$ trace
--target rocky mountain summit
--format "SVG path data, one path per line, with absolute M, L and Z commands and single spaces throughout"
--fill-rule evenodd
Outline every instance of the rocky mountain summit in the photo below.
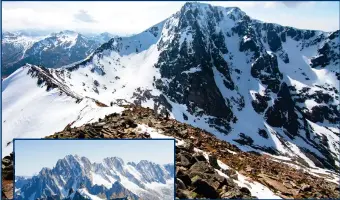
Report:
M 201 129 L 155 114 L 154 110 L 140 107 L 128 107 L 121 114 L 115 113 L 106 116 L 97 122 L 77 127 L 73 127 L 68 126 L 62 131 L 49 136 L 47 138 L 142 138 L 173 137 L 177 139 L 176 158 L 176 197 L 181 199 L 192 198 L 261 198 L 261 192 L 266 198 L 273 194 L 272 198 L 336 198 L 340 193 L 338 186 L 335 182 L 340 177 L 332 172 L 315 171 L 297 160 L 289 160 L 283 159 L 267 154 L 259 154 L 255 152 L 243 152 L 236 146 L 225 141 L 220 140 L 213 135 Z M 14 176 L 4 173 L 3 179 L 7 180 Z M 3 159 L 3 163 L 7 161 L 10 157 Z M 7 191 L 7 196 L 10 192 L 11 191 Z M 4 187 L 9 186 L 5 184 Z
M 123 159 L 118 157 L 112 157 L 104 158 L 102 163 L 92 163 L 88 158 L 75 155 L 67 155 L 65 158 L 58 160 L 56 164 L 52 169 L 48 168 L 43 168 L 38 175 L 34 176 L 23 181 L 20 177 L 16 177 L 15 188 L 16 188 L 15 199 L 25 199 L 29 198 L 40 199 L 47 199 L 51 197 L 62 199 L 78 199 L 79 195 L 87 198 L 96 199 L 104 199 L 127 198 L 131 200 L 144 199 L 173 199 L 174 169 L 174 164 L 161 165 L 145 160 L 140 161 L 136 163 L 131 162 L 125 163 Z M 155 183 L 157 188 L 154 187 Z

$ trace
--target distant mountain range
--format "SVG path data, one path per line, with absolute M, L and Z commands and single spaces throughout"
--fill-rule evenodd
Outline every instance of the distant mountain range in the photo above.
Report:
M 125 163 L 122 158 L 114 157 L 106 158 L 100 163 L 92 163 L 88 158 L 75 155 L 69 155 L 64 158 L 57 161 L 54 169 L 44 168 L 38 174 L 32 177 L 24 177 L 16 176 L 15 187 L 15 195 L 16 199 L 66 199 L 70 200 L 81 199 L 129 199 L 133 200 L 142 199 L 158 200 L 174 199 L 174 164 L 160 165 L 149 161 L 143 160 L 137 163 L 131 162 Z
M 11 32 L 6 32 L 2 33 L 2 77 L 7 76 L 23 65 L 27 63 L 53 68 L 64 66 L 83 59 L 92 53 L 99 46 L 115 36 L 109 33 L 93 34 L 83 34 L 72 31 L 67 30 L 56 33 L 47 34 L 23 31 Z

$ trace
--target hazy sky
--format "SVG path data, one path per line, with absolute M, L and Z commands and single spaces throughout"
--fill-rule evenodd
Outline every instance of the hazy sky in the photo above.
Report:
M 92 162 L 101 162 L 103 158 L 116 156 L 121 158 L 126 162 L 131 161 L 138 162 L 141 160 L 148 160 L 160 164 L 174 163 L 174 140 L 15 140 L 15 174 L 17 175 L 30 176 L 39 172 L 44 167 L 53 168 L 58 160 L 70 154 L 74 155 L 85 156 Z
M 78 1 L 74 2 L 2 2 L 2 25 L 4 30 L 33 29 L 37 29 L 57 31 L 68 29 L 83 32 L 103 32 L 105 31 L 116 34 L 128 34 L 139 33 L 179 11 L 185 2 L 81 2 Z M 296 1 L 286 2 L 250 2 L 209 2 L 213 5 L 217 5 L 227 7 L 236 6 L 240 8 L 253 18 L 268 22 L 272 22 L 304 29 L 313 29 L 329 31 L 339 30 L 339 2 L 300 2 Z

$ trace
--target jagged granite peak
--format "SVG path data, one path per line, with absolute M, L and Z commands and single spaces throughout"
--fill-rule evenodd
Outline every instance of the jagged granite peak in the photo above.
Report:
M 121 158 L 115 157 L 109 157 L 111 158 L 106 158 L 105 157 L 104 162 L 108 167 L 115 168 L 121 172 L 123 171 L 123 168 L 124 162 Z
M 167 179 L 168 179 L 171 177 L 171 173 L 166 169 L 162 166 L 146 160 L 141 160 L 136 166 L 137 171 L 144 175 L 143 176 L 147 182 L 159 182 L 165 184 Z
M 125 164 L 122 158 L 116 157 L 104 158 L 103 163 L 91 163 L 89 159 L 85 157 L 81 157 L 77 155 L 66 155 L 63 159 L 59 159 L 56 164 L 52 169 L 48 168 L 43 168 L 38 175 L 23 180 L 19 180 L 19 184 L 16 184 L 17 191 L 15 195 L 17 199 L 24 199 L 28 196 L 32 198 L 40 198 L 47 199 L 52 197 L 62 199 L 77 199 L 79 195 L 85 198 L 109 199 L 116 198 L 141 199 L 145 198 L 158 199 L 163 198 L 168 199 L 174 198 L 167 194 L 173 194 L 173 187 L 169 182 L 173 181 L 174 175 L 165 170 L 157 174 L 139 172 L 138 167 L 128 166 Z M 149 164 L 158 169 L 162 169 L 162 166 L 148 161 L 142 161 L 141 163 Z M 155 192 L 152 185 L 156 185 L 166 193 Z
M 339 49 L 338 30 L 332 33 L 313 30 L 304 30 L 261 21 L 253 19 L 237 8 L 225 8 L 196 3 L 188 3 L 178 12 L 161 22 L 138 34 L 128 37 L 116 37 L 101 46 L 85 59 L 64 68 L 34 71 L 48 76 L 33 76 L 26 82 L 35 83 L 44 77 L 45 82 L 58 82 L 58 87 L 51 87 L 47 94 L 55 94 L 63 88 L 64 92 L 60 98 L 64 98 L 66 93 L 78 97 L 79 101 L 69 100 L 69 105 L 86 105 L 84 99 L 91 98 L 105 106 L 112 107 L 123 104 L 134 104 L 151 108 L 160 113 L 168 113 L 175 119 L 209 131 L 222 140 L 226 140 L 246 151 L 265 152 L 301 161 L 304 165 L 335 170 L 339 168 L 339 131 L 338 126 L 340 115 L 338 110 L 339 100 Z M 6 141 L 10 141 L 12 135 L 20 135 L 20 131 L 15 120 L 8 117 L 13 112 L 12 108 L 18 107 L 17 114 L 31 116 L 33 111 L 21 111 L 17 105 L 5 99 L 24 99 L 23 94 L 11 95 L 9 85 L 20 85 L 20 79 L 15 77 L 24 77 L 30 68 L 37 69 L 41 67 L 29 67 L 20 70 L 4 81 L 3 96 L 5 97 L 3 109 L 5 123 L 3 123 Z M 40 90 L 32 86 L 29 91 Z M 44 88 L 49 85 L 39 84 Z M 64 129 L 64 124 L 57 128 Z M 82 113 L 80 108 L 77 112 Z

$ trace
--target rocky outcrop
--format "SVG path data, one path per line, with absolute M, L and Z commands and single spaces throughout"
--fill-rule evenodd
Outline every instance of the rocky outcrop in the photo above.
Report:
M 216 199 L 227 198 L 245 198 L 247 199 L 252 198 L 250 191 L 246 188 L 242 188 L 238 186 L 234 183 L 233 179 L 224 177 L 218 174 L 215 169 L 220 169 L 216 159 L 212 158 L 207 159 L 200 153 L 194 151 L 193 144 L 189 143 L 182 146 L 177 146 L 176 151 L 176 196 L 181 199 L 206 198 Z
M 62 131 L 54 134 L 46 138 L 53 138 L 57 139 L 64 138 L 77 138 L 81 139 L 96 138 L 100 139 L 101 138 L 105 139 L 106 138 L 150 138 L 150 135 L 148 133 L 142 134 L 133 129 L 137 127 L 136 121 L 136 117 L 128 116 L 122 116 L 116 113 L 108 115 L 103 119 L 98 120 L 100 121 L 92 124 L 86 124 L 79 127 L 71 128 L 68 126 Z
M 277 95 L 278 97 L 275 101 L 273 106 L 268 109 L 265 116 L 268 123 L 270 125 L 274 127 L 282 127 L 286 129 L 288 133 L 286 134 L 292 138 L 298 134 L 298 130 L 300 126 L 298 119 L 298 115 L 295 112 L 295 105 L 291 97 L 288 87 L 286 83 L 282 83 L 280 90 Z
M 139 131 L 136 124 L 146 124 L 162 132 L 162 134 L 177 138 L 185 141 L 187 145 L 176 147 L 176 179 L 177 189 L 176 196 L 180 198 L 195 197 L 207 198 L 212 197 L 226 198 L 253 197 L 247 190 L 239 187 L 231 181 L 238 178 L 233 170 L 224 171 L 231 179 L 224 179 L 215 173 L 220 167 L 216 162 L 216 158 L 241 174 L 265 185 L 270 188 L 280 196 L 284 198 L 333 198 L 340 195 L 337 185 L 326 180 L 327 176 L 317 177 L 300 169 L 300 170 L 285 164 L 283 159 L 279 162 L 273 160 L 270 156 L 249 152 L 242 152 L 236 146 L 224 141 L 219 140 L 213 135 L 202 130 L 159 115 L 155 116 L 153 110 L 140 107 L 132 107 L 121 114 L 115 113 L 107 116 L 97 122 L 73 128 L 68 127 L 63 131 L 53 134 L 47 138 L 150 138 L 149 133 Z M 208 153 L 213 156 L 208 159 L 194 150 L 195 147 Z M 297 159 L 294 164 L 304 167 Z M 3 187 L 10 187 L 10 184 L 4 184 Z M 3 179 L 10 183 L 4 176 Z
M 339 37 L 339 35 L 340 31 L 338 30 L 336 31 L 331 33 L 328 37 L 324 44 L 318 49 L 318 55 L 312 58 L 311 61 L 311 67 L 316 68 L 323 68 L 332 63 L 332 64 L 337 65 L 339 62 L 340 55 L 338 50 L 337 52 L 336 48 L 338 47 L 337 40 Z
M 12 199 L 13 197 L 13 190 L 14 172 L 14 154 L 12 153 L 11 152 L 10 156 L 5 156 L 2 160 L 2 190 L 1 188 L 2 194 L 1 193 L 2 199 L 7 199 L 5 198 Z
M 31 76 L 33 78 L 37 78 L 37 85 L 41 87 L 46 85 L 46 91 L 49 91 L 53 89 L 58 88 L 61 96 L 61 94 L 65 94 L 68 96 L 72 97 L 77 101 L 75 102 L 80 102 L 82 99 L 82 97 L 74 92 L 66 85 L 53 76 L 55 75 L 58 76 L 61 74 L 65 74 L 63 70 L 57 71 L 53 71 L 56 73 L 54 74 L 53 75 L 52 69 L 48 69 L 44 67 L 40 67 L 33 65 L 27 64 L 22 68 L 27 68 L 28 70 L 27 74 Z
M 267 89 L 275 93 L 279 91 L 281 80 L 283 76 L 281 72 L 279 71 L 277 58 L 275 54 L 265 54 L 256 59 L 252 66 L 251 71 L 251 75 L 255 78 L 260 79 L 261 83 L 268 86 Z

